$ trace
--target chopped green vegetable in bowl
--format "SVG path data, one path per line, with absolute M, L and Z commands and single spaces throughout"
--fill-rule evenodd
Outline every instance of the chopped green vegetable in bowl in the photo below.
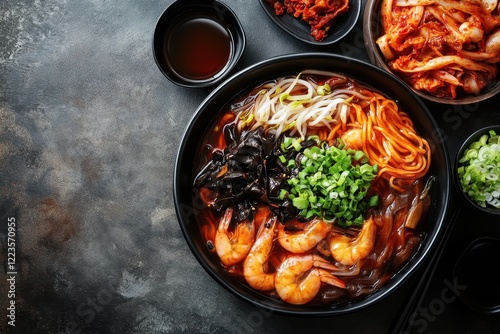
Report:
M 500 125 L 477 131 L 468 139 L 459 153 L 456 170 L 459 184 L 464 195 L 477 206 L 489 212 L 500 211 L 500 179 Z
M 280 198 L 290 198 L 295 207 L 300 210 L 300 215 L 307 219 L 316 216 L 328 221 L 335 221 L 339 226 L 363 226 L 364 215 L 367 209 L 378 205 L 378 195 L 369 196 L 368 191 L 377 174 L 378 166 L 369 164 L 368 159 L 363 151 L 348 149 L 344 149 L 342 142 L 339 146 L 329 146 L 324 142 L 316 146 L 308 147 L 302 150 L 299 138 L 285 138 L 281 148 L 283 152 L 292 149 L 302 152 L 298 158 L 289 160 L 281 160 L 294 170 L 288 182 L 291 188 L 289 191 L 282 188 Z

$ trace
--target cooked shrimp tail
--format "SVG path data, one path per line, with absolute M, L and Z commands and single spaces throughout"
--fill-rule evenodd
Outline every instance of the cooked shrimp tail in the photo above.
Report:
M 372 250 L 374 246 L 377 230 L 377 226 L 372 217 L 365 221 L 361 230 L 361 231 L 356 238 L 352 239 L 344 235 L 336 235 L 332 234 L 328 239 L 330 246 L 330 250 L 332 255 L 335 260 L 345 265 L 353 265 L 361 259 L 365 258 Z
M 256 290 L 266 291 L 274 289 L 274 273 L 267 273 L 268 265 L 268 260 L 273 246 L 277 217 L 274 216 L 260 226 L 256 239 L 244 263 L 244 276 L 248 284 Z
M 308 223 L 298 223 L 291 226 L 299 231 L 287 231 L 287 229 L 290 225 L 279 224 L 278 233 L 278 239 L 281 246 L 292 253 L 303 253 L 315 247 L 320 241 L 326 237 L 331 229 L 331 224 L 327 223 L 320 219 L 315 219 Z
M 285 259 L 277 269 L 275 279 L 275 288 L 281 299 L 289 303 L 298 305 L 305 304 L 313 300 L 318 293 L 320 289 L 322 282 L 331 285 L 341 288 L 347 287 L 344 282 L 335 276 L 330 272 L 337 270 L 336 266 L 317 255 L 296 255 Z
M 233 213 L 233 208 L 227 208 L 220 221 L 215 236 L 215 248 L 221 262 L 226 266 L 230 266 L 235 264 L 244 260 L 250 250 L 255 238 L 255 225 L 253 221 L 243 221 L 237 224 L 232 233 L 229 229 Z

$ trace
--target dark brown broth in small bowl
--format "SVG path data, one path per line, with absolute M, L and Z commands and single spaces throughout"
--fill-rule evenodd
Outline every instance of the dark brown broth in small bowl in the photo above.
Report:
M 158 20 L 153 37 L 153 53 L 155 61 L 161 71 L 169 80 L 178 85 L 186 87 L 207 87 L 217 83 L 227 76 L 237 63 L 245 47 L 246 41 L 244 32 L 240 23 L 233 11 L 225 5 L 215 0 L 207 1 L 196 1 L 178 0 L 171 4 L 162 14 Z
M 165 45 L 166 49 L 167 61 L 176 74 L 187 79 L 196 80 L 203 80 L 216 77 L 222 72 L 232 55 L 233 43 L 230 32 L 220 23 L 216 20 L 209 17 L 199 16 L 195 13 L 186 18 L 181 18 L 178 24 L 173 25 L 166 37 Z

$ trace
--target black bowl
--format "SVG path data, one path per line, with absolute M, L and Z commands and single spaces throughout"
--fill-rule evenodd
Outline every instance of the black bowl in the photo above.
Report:
M 216 0 L 177 0 L 167 7 L 158 19 L 153 36 L 153 56 L 158 67 L 164 76 L 177 85 L 185 87 L 205 87 L 215 85 L 227 77 L 240 58 L 246 46 L 246 39 L 244 31 L 235 13 L 225 4 Z M 197 56 L 192 60 L 193 64 L 182 64 L 187 68 L 191 67 L 200 69 L 200 64 L 211 65 L 210 69 L 203 69 L 203 75 L 192 76 L 195 70 L 188 69 L 192 72 L 186 75 L 176 65 L 176 61 L 169 52 L 168 44 L 171 38 L 177 38 L 174 51 L 180 51 L 179 44 L 184 44 L 179 32 L 179 27 L 185 26 L 186 22 L 191 22 L 192 27 L 195 20 L 206 23 L 204 30 L 212 33 L 208 36 L 216 36 L 220 34 L 222 39 L 211 41 L 210 45 L 227 44 L 213 49 L 213 58 L 209 61 L 205 59 L 200 62 Z M 202 52 L 187 52 L 180 57 L 183 61 L 190 58 L 192 54 L 204 54 Z M 221 55 L 221 49 L 225 49 L 227 53 Z M 190 35 L 202 36 L 199 32 Z M 199 45 L 206 44 L 206 41 L 200 41 Z M 222 63 L 217 64 L 218 60 Z M 227 55 L 227 61 L 224 60 Z M 189 51 L 193 50 L 185 48 Z
M 260 3 L 263 9 L 273 22 L 292 36 L 301 41 L 309 44 L 322 46 L 335 44 L 344 38 L 355 26 L 360 16 L 362 4 L 362 0 L 353 0 L 349 1 L 349 11 L 334 19 L 334 23 L 324 40 L 318 41 L 313 37 L 311 35 L 311 26 L 304 21 L 287 14 L 277 16 L 273 7 L 265 0 L 260 0 Z
M 451 185 L 450 178 L 450 168 L 445 144 L 433 141 L 432 132 L 437 126 L 432 116 L 424 104 L 402 83 L 387 73 L 372 65 L 346 57 L 323 53 L 304 53 L 277 57 L 256 64 L 234 75 L 219 86 L 204 100 L 196 111 L 185 132 L 178 151 L 173 179 L 174 200 L 179 224 L 185 238 L 194 255 L 206 271 L 220 284 L 230 292 L 250 303 L 279 313 L 296 315 L 327 316 L 355 311 L 376 303 L 394 291 L 419 267 L 432 251 L 441 234 L 447 211 Z M 432 160 L 430 173 L 436 177 L 432 190 L 432 201 L 426 221 L 420 223 L 425 229 L 425 236 L 416 254 L 407 261 L 406 265 L 389 280 L 381 289 L 363 299 L 346 304 L 318 306 L 297 306 L 274 300 L 269 297 L 251 289 L 247 285 L 225 273 L 218 260 L 209 254 L 195 215 L 203 208 L 193 200 L 194 195 L 193 186 L 194 173 L 193 168 L 198 158 L 197 152 L 205 133 L 211 126 L 225 106 L 237 97 L 264 82 L 286 75 L 295 75 L 306 68 L 339 72 L 378 89 L 399 102 L 404 110 L 412 117 L 416 129 L 432 146 Z
M 475 312 L 482 314 L 491 314 L 500 313 L 500 288 L 495 283 L 494 287 L 484 283 L 484 277 L 495 277 L 497 268 L 491 265 L 491 259 L 500 257 L 500 239 L 488 237 L 482 237 L 473 241 L 464 251 L 457 261 L 454 268 L 453 276 L 457 283 L 464 288 L 459 295 L 459 299 L 468 307 Z M 481 274 L 471 268 L 471 263 L 474 263 L 474 268 L 481 268 Z
M 484 207 L 479 205 L 468 196 L 463 190 L 458 173 L 458 169 L 461 164 L 459 162 L 465 151 L 473 142 L 478 140 L 482 135 L 487 134 L 490 130 L 494 130 L 496 134 L 500 134 L 500 124 L 498 125 L 491 125 L 477 130 L 470 135 L 464 142 L 460 148 L 455 159 L 453 172 L 454 176 L 454 180 L 455 186 L 457 190 L 460 194 L 462 199 L 470 206 L 477 210 L 490 214 L 496 215 L 500 215 L 500 209 L 497 209 L 491 206 Z

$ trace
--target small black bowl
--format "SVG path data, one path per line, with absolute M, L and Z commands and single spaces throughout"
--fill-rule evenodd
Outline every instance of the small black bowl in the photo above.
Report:
M 465 305 L 474 311 L 483 314 L 494 314 L 500 312 L 500 289 L 498 284 L 485 284 L 485 277 L 495 277 L 497 268 L 491 263 L 491 259 L 500 257 L 500 239 L 488 237 L 482 237 L 473 241 L 465 250 L 456 262 L 453 275 L 456 282 L 464 289 L 460 293 L 459 298 Z
M 160 70 L 171 82 L 184 87 L 206 87 L 216 84 L 225 78 L 236 65 L 245 48 L 246 38 L 242 27 L 235 13 L 223 3 L 216 0 L 177 0 L 167 7 L 158 19 L 153 36 L 153 53 L 155 61 Z
M 487 134 L 490 130 L 494 130 L 496 134 L 500 134 L 500 124 L 498 125 L 491 125 L 477 130 L 470 135 L 464 142 L 460 148 L 455 159 L 454 167 L 453 171 L 454 175 L 454 180 L 457 192 L 459 192 L 462 198 L 466 203 L 477 210 L 484 212 L 489 214 L 500 215 L 500 209 L 497 209 L 492 206 L 483 207 L 478 204 L 474 201 L 463 191 L 462 187 L 458 173 L 458 169 L 462 164 L 459 163 L 459 161 L 462 157 L 466 149 L 470 147 L 473 142 L 478 140 L 482 135 Z

